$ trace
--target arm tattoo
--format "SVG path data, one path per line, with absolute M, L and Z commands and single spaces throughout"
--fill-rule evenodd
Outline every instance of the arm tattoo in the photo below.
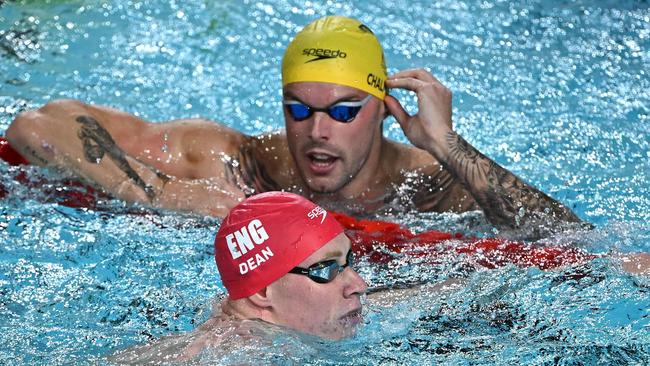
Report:
M 567 208 L 542 192 L 527 184 L 510 172 L 497 164 L 478 151 L 455 132 L 450 132 L 445 136 L 450 147 L 450 159 L 447 165 L 452 170 L 471 193 L 484 211 L 488 219 L 494 224 L 514 228 L 519 227 L 528 218 L 542 214 L 564 221 L 573 222 L 580 222 L 579 218 Z
M 117 166 L 122 171 L 139 187 L 143 190 L 151 202 L 155 198 L 156 194 L 153 187 L 145 182 L 131 166 L 127 160 L 124 151 L 119 148 L 110 135 L 107 130 L 102 127 L 96 119 L 90 116 L 79 116 L 75 120 L 82 125 L 78 132 L 78 137 L 82 141 L 84 157 L 89 162 L 93 164 L 99 164 L 106 154 Z M 162 173 L 156 171 L 157 176 L 162 180 L 163 186 L 168 182 L 170 178 Z
M 254 156 L 254 148 L 247 144 L 240 149 L 236 159 L 226 159 L 226 178 L 232 183 L 240 187 L 244 192 L 247 197 L 259 193 L 270 191 L 274 191 L 283 189 L 274 181 L 267 172 L 265 168 L 258 159 Z

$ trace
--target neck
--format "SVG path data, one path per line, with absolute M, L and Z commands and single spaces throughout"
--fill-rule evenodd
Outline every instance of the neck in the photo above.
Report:
M 260 319 L 265 320 L 263 315 L 259 308 L 253 305 L 247 297 L 242 299 L 234 300 L 226 299 L 222 301 L 221 306 L 221 310 L 223 314 L 238 319 L 242 320 L 251 319 Z

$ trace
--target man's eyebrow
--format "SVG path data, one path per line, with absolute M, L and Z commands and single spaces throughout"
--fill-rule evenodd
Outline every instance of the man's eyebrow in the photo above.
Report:
M 324 258 L 326 258 L 323 260 L 327 260 L 331 258 L 337 258 L 342 256 L 342 252 L 337 250 L 338 251 L 332 251 L 325 254 Z
M 344 254 L 339 250 L 334 250 L 336 251 L 331 251 L 326 253 L 324 257 L 325 258 L 320 261 L 330 260 L 329 259 L 339 258 L 343 256 Z M 348 252 L 352 251 L 352 247 L 350 246 L 345 252 L 346 254 L 344 255 L 347 255 Z

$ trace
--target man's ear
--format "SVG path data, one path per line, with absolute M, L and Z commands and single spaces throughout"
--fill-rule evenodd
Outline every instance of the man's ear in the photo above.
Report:
M 249 297 L 250 302 L 259 308 L 269 308 L 272 306 L 272 302 L 269 296 L 267 296 L 267 287 L 265 287 L 260 290 Z

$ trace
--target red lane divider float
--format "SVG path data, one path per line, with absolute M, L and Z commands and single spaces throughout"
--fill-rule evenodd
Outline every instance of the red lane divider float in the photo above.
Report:
M 19 165 L 28 164 L 29 162 L 23 157 L 14 149 L 10 146 L 8 142 L 4 137 L 0 137 L 0 158 L 4 161 L 10 165 L 14 166 Z M 8 195 L 8 190 L 0 182 L 0 200 Z
M 97 190 L 90 186 L 73 179 L 66 179 L 54 182 L 49 181 L 45 179 L 30 179 L 25 171 L 19 171 L 13 179 L 22 184 L 29 185 L 34 187 L 39 186 L 43 187 L 44 194 L 48 197 L 52 197 L 57 203 L 67 207 L 80 208 L 96 208 L 96 202 L 98 198 L 108 198 L 109 196 Z M 13 166 L 26 165 L 30 163 L 12 147 L 4 137 L 0 137 L 0 159 Z M 9 194 L 9 190 L 0 183 L 0 200 Z
M 10 146 L 8 142 L 4 137 L 0 137 L 0 156 L 3 160 L 9 164 L 14 166 L 21 165 L 26 165 L 30 163 L 14 149 Z
M 352 241 L 357 253 L 363 255 L 368 255 L 372 262 L 387 262 L 393 259 L 396 253 L 402 253 L 409 256 L 417 256 L 446 255 L 453 254 L 470 256 L 476 263 L 487 268 L 494 268 L 510 264 L 514 264 L 521 267 L 537 266 L 541 269 L 550 269 L 562 266 L 586 262 L 597 257 L 578 248 L 562 246 L 540 246 L 498 238 L 484 238 L 466 237 L 458 233 L 454 234 L 432 230 L 419 233 L 415 233 L 404 227 L 392 222 L 373 220 L 358 220 L 352 217 L 338 213 L 333 213 L 337 219 L 345 228 Z
M 458 233 L 454 234 L 432 230 L 420 233 L 416 233 L 396 223 L 377 220 L 361 220 L 339 213 L 332 213 L 345 228 L 353 243 L 355 254 L 366 256 L 373 262 L 385 263 L 395 258 L 395 254 L 420 257 L 424 256 L 457 254 L 470 256 L 478 264 L 488 268 L 494 268 L 508 264 L 514 264 L 521 267 L 535 266 L 545 269 L 585 262 L 597 257 L 577 248 L 558 246 L 534 246 L 530 244 L 498 238 L 482 238 L 466 237 Z M 109 198 L 104 193 L 96 191 L 93 187 L 74 180 L 66 180 L 56 183 L 57 187 L 46 190 L 47 196 L 53 196 L 58 204 L 75 208 L 95 208 L 97 198 Z M 0 136 L 0 159 L 11 165 L 25 165 L 30 163 L 10 146 L 4 138 Z M 34 186 L 41 186 L 51 182 L 42 181 L 34 182 L 29 180 L 25 172 L 21 171 L 14 179 L 24 184 L 30 184 Z M 8 190 L 0 184 L 0 200 L 8 195 Z

